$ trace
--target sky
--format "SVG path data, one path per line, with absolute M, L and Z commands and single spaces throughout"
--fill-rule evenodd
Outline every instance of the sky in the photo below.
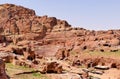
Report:
M 66 20 L 74 27 L 80 27 L 91 30 L 103 30 L 116 29 L 120 29 L 120 0 L 0 0 L 0 4 L 9 3 L 10 3 L 23 6 L 31 9 L 35 10 L 36 14 L 40 16 L 47 15 L 51 17 L 55 17 L 59 19 Z

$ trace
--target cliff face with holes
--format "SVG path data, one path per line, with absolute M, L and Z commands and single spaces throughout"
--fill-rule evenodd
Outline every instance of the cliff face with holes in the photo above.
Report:
M 35 11 L 27 8 L 21 7 L 23 6 L 18 6 L 11 4 L 2 4 L 4 5 L 0 5 L 0 27 L 2 31 L 4 29 L 5 34 L 8 35 L 16 34 L 20 35 L 20 34 L 24 35 L 25 34 L 26 36 L 30 36 L 31 34 L 31 39 L 35 39 L 35 37 L 42 38 L 45 36 L 46 32 L 51 32 L 53 30 L 53 26 L 55 28 L 62 28 L 63 31 L 64 27 L 70 27 L 70 25 L 65 21 L 59 20 L 54 17 L 41 16 L 37 16 L 35 15 Z
M 116 30 L 100 31 L 94 31 L 88 30 L 81 28 L 73 28 L 67 21 L 58 19 L 54 17 L 42 16 L 38 16 L 36 15 L 34 10 L 12 4 L 4 4 L 0 5 L 0 42 L 2 42 L 6 41 L 9 43 L 13 42 L 15 39 L 17 42 L 18 43 L 24 40 L 30 41 L 31 40 L 37 41 L 40 44 L 37 44 L 42 46 L 47 45 L 54 45 L 62 47 L 66 46 L 69 49 L 77 52 L 86 50 L 95 51 L 93 50 L 104 51 L 116 51 L 120 49 L 120 30 Z

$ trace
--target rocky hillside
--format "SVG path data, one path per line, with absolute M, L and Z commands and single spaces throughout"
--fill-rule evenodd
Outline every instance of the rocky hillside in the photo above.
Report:
M 60 20 L 54 17 L 42 16 L 38 16 L 36 15 L 34 10 L 22 7 L 23 6 L 17 6 L 13 4 L 4 4 L 0 5 L 0 31 L 1 35 L 0 38 L 1 42 L 5 41 L 12 42 L 17 42 L 25 40 L 39 40 L 41 43 L 41 45 L 58 45 L 65 46 L 71 49 L 72 50 L 82 51 L 85 50 L 92 50 L 90 51 L 96 50 L 103 51 L 103 52 L 107 50 L 108 51 L 117 51 L 117 49 L 120 49 L 120 30 L 116 30 L 100 31 L 96 31 L 92 30 L 92 31 L 81 28 L 75 28 L 71 27 L 71 25 L 64 20 Z M 5 39 L 6 37 L 6 41 Z
M 118 59 L 107 58 L 101 57 L 92 56 L 92 54 L 87 56 L 83 55 L 85 51 L 86 52 L 96 52 L 96 51 L 113 53 L 114 52 L 119 54 L 120 46 L 120 29 L 116 30 L 101 31 L 87 30 L 83 28 L 75 28 L 68 23 L 67 21 L 58 19 L 54 17 L 42 16 L 38 16 L 36 15 L 34 10 L 12 4 L 3 4 L 1 5 L 0 6 L 0 58 L 2 58 L 5 62 L 9 62 L 15 65 L 25 66 L 27 67 L 31 67 L 39 70 L 39 69 L 43 67 L 43 69 L 42 73 L 50 73 L 48 72 L 56 73 L 62 73 L 64 69 L 65 70 L 67 71 L 68 75 L 68 77 L 74 76 L 69 73 L 69 72 L 79 69 L 74 66 L 78 66 L 93 67 L 99 65 L 105 65 L 110 67 L 108 68 L 115 68 L 120 69 L 120 63 Z M 75 72 L 77 75 L 78 78 L 80 74 Z M 61 74 L 61 77 L 65 77 L 65 75 Z M 85 78 L 88 77 L 88 73 L 87 75 L 86 73 Z M 53 79 L 57 79 L 57 77 L 55 78 L 51 78 Z M 75 79 L 77 78 L 72 78 Z

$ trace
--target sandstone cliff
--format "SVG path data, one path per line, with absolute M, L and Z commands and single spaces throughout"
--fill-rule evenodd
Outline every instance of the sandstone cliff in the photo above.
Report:
M 64 20 L 60 20 L 54 17 L 42 16 L 38 16 L 36 15 L 34 10 L 26 8 L 12 4 L 4 4 L 0 5 L 0 41 L 3 42 L 7 41 L 9 43 L 14 42 L 12 43 L 16 43 L 25 40 L 35 40 L 39 41 L 40 45 L 59 45 L 63 47 L 65 46 L 67 48 L 71 50 L 78 51 L 90 50 L 92 51 L 96 50 L 101 51 L 115 51 L 119 49 L 120 49 L 120 30 L 116 30 L 100 31 L 88 30 L 81 28 L 73 28 L 68 22 Z

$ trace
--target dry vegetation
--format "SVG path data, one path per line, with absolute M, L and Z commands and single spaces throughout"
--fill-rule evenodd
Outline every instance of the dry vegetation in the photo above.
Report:
M 87 53 L 92 56 L 99 56 L 103 57 L 112 58 L 119 59 L 120 57 L 120 50 L 119 50 L 115 52 L 100 52 L 96 51 Z
M 29 68 L 25 68 L 27 67 L 13 65 L 9 63 L 6 63 L 7 74 L 12 78 L 10 79 L 50 79 L 45 76 L 46 75 L 40 74 L 40 72 L 33 70 L 35 69 Z

